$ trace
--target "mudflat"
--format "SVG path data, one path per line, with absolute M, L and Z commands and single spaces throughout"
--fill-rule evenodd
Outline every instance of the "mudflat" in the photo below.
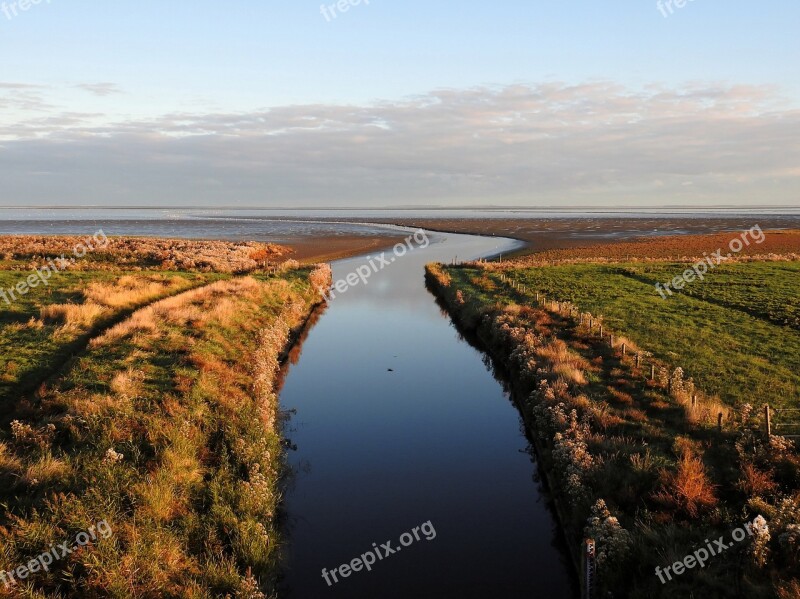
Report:
M 509 237 L 526 241 L 530 246 L 517 254 L 522 254 L 551 249 L 564 249 L 630 240 L 642 237 L 715 233 L 729 231 L 742 231 L 758 225 L 763 229 L 800 229 L 800 216 L 791 214 L 757 215 L 733 215 L 729 217 L 710 217 L 661 216 L 633 217 L 622 215 L 615 217 L 589 215 L 582 217 L 560 218 L 535 217 L 489 218 L 434 218 L 416 219 L 412 218 L 374 219 L 362 222 L 379 222 L 445 232 Z

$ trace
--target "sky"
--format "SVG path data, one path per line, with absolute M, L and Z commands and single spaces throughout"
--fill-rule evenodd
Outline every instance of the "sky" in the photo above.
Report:
M 346 0 L 290 0 L 90 2 L 86 0 L 0 0 L 0 206 L 384 207 L 497 205 L 534 207 L 635 206 L 800 206 L 800 3 L 691 0 L 586 1 Z

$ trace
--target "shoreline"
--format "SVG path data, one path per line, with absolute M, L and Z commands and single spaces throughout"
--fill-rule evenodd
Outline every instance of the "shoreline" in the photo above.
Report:
M 764 230 L 783 230 L 800 229 L 800 216 L 789 214 L 774 215 L 766 214 L 751 218 L 741 216 L 719 217 L 691 217 L 656 216 L 605 218 L 588 215 L 584 217 L 562 218 L 483 218 L 359 219 L 365 224 L 382 224 L 420 228 L 433 232 L 490 237 L 504 237 L 523 242 L 525 246 L 510 254 L 509 259 L 552 250 L 566 250 L 671 236 L 700 235 L 749 229 L 758 223 Z

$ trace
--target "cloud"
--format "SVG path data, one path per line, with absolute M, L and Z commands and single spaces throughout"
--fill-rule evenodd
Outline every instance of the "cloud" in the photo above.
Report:
M 633 90 L 605 80 L 572 85 L 564 83 L 437 90 L 422 96 L 363 105 L 321 105 L 286 106 L 245 113 L 221 114 L 168 114 L 156 119 L 92 126 L 80 115 L 50 114 L 50 120 L 25 121 L 0 129 L 0 204 L 77 204 L 319 206 L 380 206 L 425 204 L 622 205 L 796 204 L 800 155 L 800 110 L 784 103 L 775 88 L 698 82 L 676 90 L 657 85 Z
M 39 85 L 9 82 L 0 82 L 0 108 L 4 113 L 21 112 L 38 112 L 55 110 L 54 106 L 45 101 L 44 97 L 47 87 Z
M 122 92 L 115 83 L 102 82 L 104 83 L 87 83 L 76 85 L 75 87 L 88 92 L 96 96 L 104 97 L 110 95 L 123 93 Z
M 21 83 L 5 82 L 0 82 L 0 90 L 22 90 L 39 89 L 43 89 L 45 86 L 38 85 Z

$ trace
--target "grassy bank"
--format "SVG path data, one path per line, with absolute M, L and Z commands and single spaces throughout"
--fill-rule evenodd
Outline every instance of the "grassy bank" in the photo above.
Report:
M 744 262 L 720 266 L 703 281 L 696 281 L 665 301 L 655 290 L 655 284 L 670 280 L 685 270 L 686 264 L 669 262 L 656 264 L 623 263 L 617 264 L 572 264 L 547 267 L 515 268 L 505 273 L 516 283 L 529 289 L 519 300 L 533 301 L 536 293 L 556 300 L 570 302 L 601 319 L 610 332 L 616 330 L 674 367 L 680 366 L 707 393 L 718 396 L 723 402 L 734 406 L 758 397 L 760 403 L 768 402 L 775 407 L 797 407 L 800 402 L 800 330 L 797 299 L 800 295 L 800 262 Z M 497 286 L 499 271 L 485 275 Z
M 517 400 L 551 482 L 563 525 L 575 549 L 586 537 L 597 541 L 598 596 L 626 597 L 800 597 L 800 460 L 789 442 L 777 437 L 767 439 L 754 406 L 770 398 L 780 405 L 797 407 L 796 369 L 791 368 L 798 332 L 792 325 L 775 322 L 791 313 L 791 306 L 779 315 L 754 298 L 745 311 L 746 291 L 731 293 L 724 285 L 663 301 L 642 278 L 653 272 L 633 271 L 644 264 L 613 264 L 606 260 L 590 264 L 472 264 L 456 267 L 428 266 L 428 281 L 460 326 L 476 333 L 488 351 L 510 370 Z M 765 527 L 705 565 L 661 581 L 654 570 L 672 565 L 724 534 L 761 515 Z M 738 263 L 722 276 L 749 278 L 769 287 L 762 292 L 776 298 L 791 292 L 795 263 Z M 747 394 L 740 391 L 742 381 L 728 373 L 748 370 L 760 354 L 749 355 L 741 342 L 751 334 L 772 343 L 770 358 L 761 357 L 759 373 Z M 693 380 L 677 366 L 691 364 Z M 721 431 L 717 427 L 719 412 L 725 413 Z M 698 351 L 698 335 L 709 342 Z M 777 280 L 770 268 L 784 268 Z M 722 376 L 712 370 L 722 363 Z M 658 264 L 668 273 L 672 265 Z M 704 382 L 717 383 L 708 391 Z
M 129 262 L 121 269 L 112 254 L 79 272 L 59 273 L 45 294 L 30 292 L 14 310 L 18 317 L 4 321 L 0 331 L 12 352 L 3 358 L 33 365 L 26 373 L 49 372 L 64 344 L 74 344 L 75 355 L 34 392 L 14 398 L 13 393 L 23 379 L 8 380 L 0 445 L 0 570 L 15 574 L 16 584 L 0 587 L 5 596 L 48 597 L 258 597 L 272 595 L 280 542 L 274 516 L 280 499 L 277 490 L 283 462 L 274 379 L 293 332 L 301 328 L 331 276 L 326 266 L 267 274 L 257 268 L 271 247 L 247 247 L 255 256 L 221 250 L 216 265 L 183 265 L 188 271 L 174 271 L 174 257 L 152 265 Z M 32 560 L 64 542 L 72 543 L 84 531 L 101 530 L 110 534 L 97 537 L 41 570 Z M 248 275 L 239 267 L 240 259 L 254 259 Z M 16 337 L 30 330 L 28 341 Z M 17 270 L 3 274 L 13 280 Z M 237 265 L 226 259 L 235 254 Z

